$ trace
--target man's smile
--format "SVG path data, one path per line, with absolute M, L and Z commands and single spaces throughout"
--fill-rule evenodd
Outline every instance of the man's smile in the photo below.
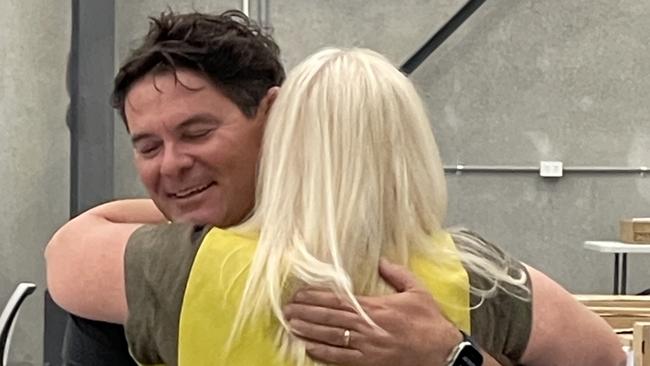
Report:
M 201 193 L 205 191 L 209 188 L 217 184 L 214 182 L 210 182 L 208 183 L 194 186 L 177 190 L 178 191 L 172 192 L 167 194 L 168 197 L 176 199 L 185 199 Z

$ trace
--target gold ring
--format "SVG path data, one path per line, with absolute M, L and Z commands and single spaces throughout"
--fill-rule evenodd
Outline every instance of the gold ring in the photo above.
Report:
M 349 347 L 351 338 L 351 331 L 347 329 L 345 329 L 343 335 L 344 340 L 343 344 L 345 348 Z

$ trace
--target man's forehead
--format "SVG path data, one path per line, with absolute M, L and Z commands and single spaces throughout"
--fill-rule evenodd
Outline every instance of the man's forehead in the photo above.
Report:
M 134 100 L 164 97 L 165 94 L 191 94 L 211 86 L 211 81 L 204 76 L 196 72 L 185 69 L 180 69 L 176 71 L 158 71 L 150 72 L 134 83 L 127 94 L 126 99 Z
M 168 113 L 171 107 L 175 109 L 189 103 L 196 98 L 202 98 L 202 94 L 209 91 L 213 91 L 219 92 L 205 76 L 193 71 L 180 69 L 175 73 L 171 71 L 157 72 L 150 72 L 134 83 L 127 94 L 125 100 L 125 112 L 129 123 L 135 117 L 142 114 L 150 115 L 160 113 Z

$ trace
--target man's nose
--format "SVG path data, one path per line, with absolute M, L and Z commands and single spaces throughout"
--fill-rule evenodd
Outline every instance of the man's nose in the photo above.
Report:
M 189 169 L 192 165 L 194 160 L 190 155 L 182 151 L 176 147 L 172 145 L 165 148 L 161 165 L 161 175 L 171 177 L 176 177 L 182 174 L 185 170 Z

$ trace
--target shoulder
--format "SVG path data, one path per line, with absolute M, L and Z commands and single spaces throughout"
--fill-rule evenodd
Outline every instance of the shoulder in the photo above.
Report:
M 160 248 L 160 245 L 170 245 L 174 243 L 187 244 L 193 245 L 198 243 L 203 236 L 212 228 L 208 226 L 177 223 L 169 223 L 167 224 L 143 225 L 133 232 L 129 239 L 129 246 L 135 245 L 139 246 Z
M 134 232 L 129 239 L 125 256 L 125 272 L 126 294 L 129 313 L 125 327 L 130 349 L 133 355 L 138 361 L 146 363 L 156 363 L 176 358 L 178 332 L 178 325 L 184 292 L 193 263 L 204 237 L 211 227 L 175 224 L 145 225 Z
M 189 269 L 205 235 L 209 231 L 208 227 L 185 224 L 162 224 L 160 225 L 144 225 L 135 231 L 129 238 L 125 253 L 125 272 L 127 285 L 144 280 L 157 284 L 162 280 L 175 280 L 169 274 L 180 270 Z
M 466 230 L 460 230 L 452 232 L 454 241 L 461 252 L 470 252 L 476 254 L 482 261 L 467 261 L 463 262 L 468 275 L 472 292 L 470 298 L 472 335 L 482 347 L 502 363 L 514 363 L 520 359 L 525 351 L 529 341 L 532 327 L 533 311 L 532 306 L 532 288 L 530 275 L 525 265 L 498 246 L 488 241 L 476 233 Z
M 466 231 L 454 236 L 460 249 L 475 248 L 488 259 L 483 265 L 507 269 L 509 274 L 525 273 L 525 288 L 529 295 L 524 297 L 516 286 L 492 279 L 481 274 L 485 270 L 467 269 L 471 284 L 480 290 L 495 288 L 494 292 L 482 301 L 477 296 L 472 296 L 472 334 L 481 346 L 503 365 L 522 364 L 534 366 L 554 364 L 569 365 L 583 364 L 606 365 L 620 364 L 625 358 L 616 335 L 603 320 L 576 301 L 568 291 L 543 273 L 515 259 L 503 250 L 474 233 Z M 591 336 L 585 338 L 585 333 Z

